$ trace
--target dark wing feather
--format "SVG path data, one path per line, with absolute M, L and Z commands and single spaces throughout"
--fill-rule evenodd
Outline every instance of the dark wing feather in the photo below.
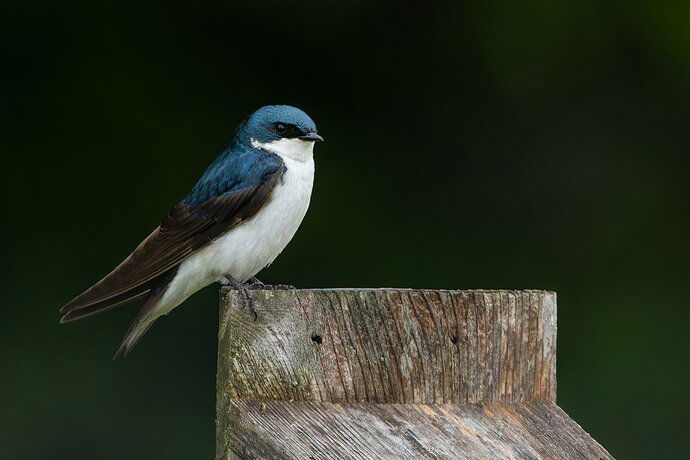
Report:
M 151 233 L 134 251 L 131 255 L 100 281 L 64 306 L 60 312 L 64 314 L 63 322 L 85 317 L 143 297 L 152 287 L 157 277 L 176 267 L 188 256 L 228 230 L 256 214 L 268 200 L 273 190 L 282 177 L 285 168 L 279 167 L 268 176 L 261 183 L 212 197 L 199 204 L 190 204 L 183 202 L 177 205 L 156 230 Z

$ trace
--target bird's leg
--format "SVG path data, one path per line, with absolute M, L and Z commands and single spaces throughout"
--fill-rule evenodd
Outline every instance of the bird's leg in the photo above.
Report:
M 231 275 L 225 274 L 223 279 L 221 279 L 221 284 L 225 284 L 224 285 L 223 289 L 233 289 L 238 290 L 243 300 L 243 305 L 239 308 L 248 313 L 252 316 L 255 322 L 257 318 L 257 314 L 254 308 L 254 303 L 252 298 L 249 292 L 248 286 L 242 283 L 237 282 Z M 227 280 L 227 283 L 222 282 Z
M 256 290 L 259 289 L 265 289 L 266 285 L 255 276 L 254 276 L 250 278 L 250 279 L 246 281 L 245 286 L 248 289 Z

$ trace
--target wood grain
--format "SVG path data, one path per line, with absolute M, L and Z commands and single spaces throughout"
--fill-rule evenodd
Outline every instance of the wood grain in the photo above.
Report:
M 441 291 L 396 289 L 330 290 L 252 291 L 256 320 L 240 308 L 244 300 L 234 291 L 221 293 L 217 387 L 217 458 L 351 458 L 430 458 L 434 459 L 515 458 L 523 459 L 612 458 L 556 405 L 556 294 L 548 291 Z
M 607 459 L 613 458 L 553 402 L 452 404 L 438 405 L 416 404 L 341 404 L 300 402 L 235 400 L 230 407 L 231 414 L 228 436 L 218 450 L 218 458 L 305 459 L 587 459 Z
M 556 294 L 543 291 L 445 291 L 378 289 L 374 290 L 306 290 L 253 292 L 257 320 L 231 305 L 241 301 L 234 290 L 229 292 L 222 308 L 219 341 L 219 379 L 223 394 L 238 399 L 294 400 L 322 402 L 428 403 L 556 401 Z

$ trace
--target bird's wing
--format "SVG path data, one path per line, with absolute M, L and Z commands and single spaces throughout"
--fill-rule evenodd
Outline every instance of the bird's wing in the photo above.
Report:
M 269 199 L 272 192 L 281 179 L 284 171 L 282 161 L 274 159 L 261 165 L 260 180 L 254 179 L 251 184 L 233 183 L 231 191 L 207 197 L 196 196 L 193 200 L 184 200 L 176 206 L 157 228 L 119 265 L 109 274 L 100 281 L 64 306 L 61 311 L 64 315 L 61 321 L 68 321 L 97 313 L 140 298 L 148 292 L 157 277 L 176 267 L 188 256 L 228 230 L 256 214 Z

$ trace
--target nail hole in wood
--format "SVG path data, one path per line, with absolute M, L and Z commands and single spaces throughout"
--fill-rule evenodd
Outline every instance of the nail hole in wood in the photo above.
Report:
M 318 344 L 320 344 L 322 343 L 322 339 L 321 335 L 317 334 L 313 334 L 311 338 L 312 341 Z
M 450 340 L 453 344 L 457 344 L 458 342 L 458 337 L 454 335 L 452 336 L 451 336 Z

